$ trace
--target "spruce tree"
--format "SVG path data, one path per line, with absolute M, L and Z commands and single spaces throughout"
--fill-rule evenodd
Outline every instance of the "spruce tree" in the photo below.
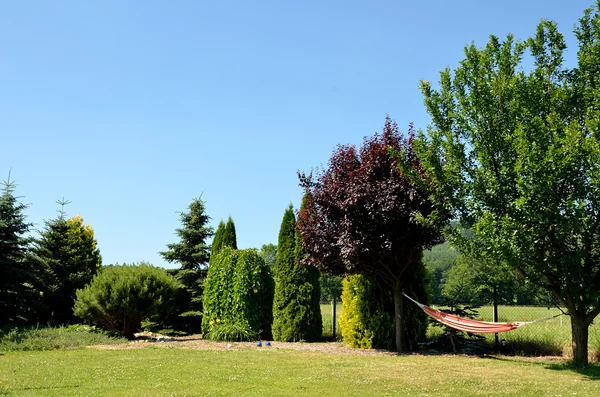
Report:
M 4 190 L 0 198 L 0 323 L 14 323 L 23 322 L 31 307 L 33 294 L 31 287 L 34 273 L 25 259 L 29 241 L 24 235 L 30 230 L 31 224 L 26 222 L 26 218 L 23 213 L 27 206 L 19 202 L 14 195 L 15 184 L 11 182 L 9 173 L 8 181 L 3 182 Z
M 168 250 L 160 253 L 168 263 L 178 263 L 182 266 L 176 274 L 176 278 L 184 285 L 185 293 L 178 297 L 178 304 L 176 312 L 171 313 L 164 326 L 173 326 L 187 332 L 194 333 L 201 331 L 202 303 L 202 284 L 206 276 L 206 271 L 210 256 L 209 247 L 206 240 L 213 235 L 213 228 L 207 225 L 210 219 L 205 210 L 205 202 L 196 197 L 189 206 L 189 211 L 179 213 L 182 227 L 177 229 L 175 233 L 180 239 L 179 243 L 167 244 Z
M 41 268 L 40 277 L 40 292 L 42 303 L 45 311 L 38 320 L 56 324 L 64 324 L 77 321 L 73 313 L 73 307 L 76 295 L 76 290 L 83 288 L 90 282 L 101 266 L 101 258 L 91 225 L 83 225 L 83 218 L 79 215 L 69 219 L 65 218 L 64 207 L 69 202 L 57 201 L 61 206 L 60 214 L 57 218 L 45 222 L 45 228 L 35 242 L 32 251 L 32 261 Z
M 318 341 L 322 335 L 322 322 L 319 302 L 320 298 L 319 273 L 315 267 L 303 264 L 300 260 L 304 256 L 301 247 L 300 241 L 296 231 L 296 221 L 291 204 L 284 214 L 279 234 L 277 257 L 275 265 L 275 292 L 273 308 L 273 325 L 272 329 L 274 339 L 278 341 Z

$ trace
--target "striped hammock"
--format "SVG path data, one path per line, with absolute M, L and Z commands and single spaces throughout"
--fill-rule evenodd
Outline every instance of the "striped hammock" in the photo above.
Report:
M 550 317 L 528 322 L 488 322 L 475 320 L 445 313 L 420 303 L 416 301 L 404 293 L 403 295 L 407 298 L 419 306 L 424 312 L 437 321 L 451 328 L 471 333 L 499 333 L 514 330 L 524 325 L 549 320 L 562 314 L 560 314 Z

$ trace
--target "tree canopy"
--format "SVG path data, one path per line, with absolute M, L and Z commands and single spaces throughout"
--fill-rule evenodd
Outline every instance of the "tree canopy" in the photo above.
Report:
M 31 259 L 39 270 L 39 288 L 45 312 L 40 320 L 58 324 L 64 324 L 74 321 L 73 308 L 76 290 L 82 288 L 90 282 L 101 266 L 101 258 L 92 227 L 83 223 L 83 218 L 79 215 L 67 219 L 62 209 L 67 202 L 59 201 L 61 208 L 60 215 L 56 218 L 45 222 L 45 228 L 35 242 L 31 254 Z
M 4 188 L 0 197 L 0 323 L 13 323 L 25 321 L 32 303 L 32 285 L 34 274 L 29 262 L 25 260 L 30 239 L 26 235 L 31 227 L 23 213 L 27 206 L 19 202 L 14 194 L 15 184 L 10 179 L 10 173 L 7 181 L 3 182 Z
M 411 292 L 412 275 L 423 273 L 414 270 L 422 266 L 422 251 L 441 241 L 435 219 L 442 215 L 429 200 L 429 184 L 423 177 L 421 165 L 413 150 L 413 134 L 411 129 L 406 139 L 401 135 L 396 124 L 388 116 L 382 133 L 365 138 L 359 152 L 354 146 L 338 146 L 329 161 L 328 168 L 319 172 L 316 176 L 300 174 L 300 183 L 307 193 L 306 207 L 299 212 L 298 227 L 306 254 L 306 260 L 317 265 L 320 269 L 334 273 L 354 273 L 375 276 L 393 288 L 394 293 L 396 328 L 396 348 L 402 352 L 405 347 L 402 291 Z
M 427 135 L 421 133 L 417 147 L 428 176 L 436 182 L 435 200 L 457 214 L 463 227 L 471 229 L 476 238 L 465 238 L 457 232 L 450 230 L 453 239 L 466 253 L 487 263 L 495 262 L 517 270 L 520 274 L 551 292 L 569 312 L 572 324 L 574 361 L 587 364 L 588 326 L 600 312 L 600 168 L 600 27 L 599 2 L 595 8 L 587 10 L 575 30 L 579 46 L 577 67 L 565 68 L 563 57 L 566 44 L 555 23 L 546 20 L 540 23 L 534 36 L 522 43 L 510 35 L 503 41 L 492 35 L 484 49 L 472 45 L 465 47 L 465 58 L 454 71 L 442 70 L 438 89 L 423 81 L 421 87 L 432 122 Z M 526 69 L 528 53 L 532 58 L 533 67 Z

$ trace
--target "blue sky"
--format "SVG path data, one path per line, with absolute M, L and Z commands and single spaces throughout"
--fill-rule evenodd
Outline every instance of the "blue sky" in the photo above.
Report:
M 10 168 L 23 202 L 31 204 L 27 211 L 29 221 L 42 230 L 44 220 L 57 217 L 57 198 L 72 201 L 66 208 L 67 216 L 81 215 L 95 230 L 104 263 L 148 261 L 161 266 L 167 265 L 157 253 L 176 240 L 174 229 L 180 226 L 177 212 L 185 210 L 194 197 L 202 195 L 214 226 L 231 215 L 235 222 L 239 248 L 259 247 L 266 243 L 276 243 L 281 219 L 290 202 L 297 208 L 302 194 L 295 172 L 326 164 L 336 144 L 360 144 L 363 137 L 381 129 L 387 112 L 405 132 L 410 121 L 424 130 L 429 122 L 418 87 L 420 79 L 437 81 L 439 70 L 458 65 L 465 44 L 485 45 L 488 35 L 528 37 L 542 18 L 556 20 L 570 45 L 566 59 L 573 64 L 576 54 L 573 26 L 594 0 L 414 1 L 373 0 L 241 1 L 22 1 L 0 2 L 0 176 L 5 180 Z

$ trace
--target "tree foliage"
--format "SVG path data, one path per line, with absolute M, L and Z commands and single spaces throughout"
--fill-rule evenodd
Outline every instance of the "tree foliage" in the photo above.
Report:
M 202 287 L 210 257 L 210 251 L 206 240 L 213 235 L 213 228 L 207 225 L 211 218 L 206 214 L 205 203 L 201 198 L 195 198 L 189 206 L 188 212 L 180 212 L 181 228 L 176 229 L 176 234 L 181 240 L 177 243 L 167 244 L 168 250 L 160 253 L 168 263 L 179 263 L 181 266 L 175 277 L 186 287 L 179 292 L 178 303 L 175 309 L 176 313 L 169 314 L 170 324 L 163 324 L 167 326 L 173 326 L 183 331 L 194 333 L 201 332 L 202 302 L 203 291 Z
M 228 328 L 245 329 L 246 325 L 261 338 L 268 339 L 271 335 L 272 310 L 274 287 L 273 277 L 267 265 L 255 249 L 236 250 L 229 246 L 225 246 L 212 258 L 204 288 L 204 312 L 202 327 L 205 338 L 211 339 L 211 330 L 225 324 Z
M 274 270 L 275 264 L 277 257 L 277 245 L 275 245 L 271 243 L 267 244 L 263 244 L 260 250 L 260 254 L 263 258 L 271 270 L 272 271 Z
M 143 263 L 139 265 L 124 265 L 108 266 L 102 269 L 85 288 L 77 290 L 76 294 L 77 298 L 73 309 L 75 315 L 90 323 L 101 326 L 107 329 L 116 331 L 128 338 L 133 338 L 134 333 L 140 329 L 143 320 L 149 319 L 158 321 L 172 309 L 173 300 L 180 285 L 166 270 Z
M 229 217 L 226 224 L 222 219 L 220 222 L 215 233 L 211 248 L 211 254 L 214 255 L 218 254 L 222 248 L 226 247 L 230 247 L 237 250 L 237 239 L 235 225 L 231 217 Z
M 279 234 L 277 258 L 275 266 L 275 295 L 273 307 L 273 338 L 278 341 L 317 341 L 321 339 L 322 333 L 322 321 L 320 309 L 320 298 L 319 271 L 313 266 L 300 262 L 304 255 L 300 239 L 296 232 L 296 220 L 291 204 L 285 211 Z
M 90 282 L 101 266 L 101 258 L 92 227 L 83 223 L 83 218 L 79 215 L 66 219 L 62 209 L 58 218 L 45 222 L 45 228 L 40 234 L 39 238 L 35 240 L 30 259 L 40 269 L 39 278 L 39 285 L 41 298 L 45 313 L 41 314 L 40 321 L 45 321 L 55 324 L 63 324 L 72 322 L 76 320 L 73 315 L 73 307 L 76 290 L 84 287 Z M 63 206 L 67 203 L 63 201 L 58 203 Z
M 353 273 L 377 277 L 392 288 L 394 293 L 396 328 L 396 346 L 400 352 L 406 348 L 403 332 L 404 326 L 402 290 L 411 293 L 411 274 L 418 274 L 411 269 L 422 267 L 421 255 L 423 250 L 441 241 L 436 223 L 445 218 L 428 199 L 430 186 L 424 176 L 419 160 L 413 150 L 413 134 L 411 130 L 407 139 L 401 135 L 396 124 L 387 117 L 382 134 L 366 137 L 359 152 L 354 146 L 338 146 L 329 161 L 328 167 L 316 176 L 300 174 L 300 180 L 308 195 L 306 208 L 300 211 L 298 224 L 303 246 L 307 254 L 307 260 L 315 264 L 322 270 L 340 274 Z
M 435 89 L 426 81 L 421 85 L 432 124 L 426 137 L 423 133 L 418 147 L 429 177 L 437 181 L 435 199 L 459 215 L 462 226 L 473 231 L 475 238 L 467 239 L 454 232 L 453 238 L 463 251 L 487 263 L 495 262 L 518 271 L 529 280 L 551 292 L 571 314 L 574 360 L 582 365 L 587 363 L 588 326 L 600 312 L 600 153 L 600 1 L 594 9 L 587 10 L 575 30 L 579 46 L 577 67 L 570 69 L 564 66 L 563 56 L 566 44 L 555 23 L 546 20 L 540 23 L 534 36 L 524 42 L 516 41 L 510 34 L 503 42 L 493 35 L 484 49 L 472 45 L 465 47 L 465 58 L 453 72 L 448 69 L 441 72 L 439 87 Z M 526 72 L 523 67 L 527 53 L 531 54 L 533 66 Z
M 232 218 L 229 217 L 224 229 L 223 236 L 222 245 L 225 246 L 232 247 L 233 249 L 237 249 L 237 239 L 235 225 Z
M 225 230 L 225 224 L 222 219 L 218 225 L 216 232 L 215 232 L 211 246 L 211 256 L 214 257 L 218 254 L 223 245 L 223 234 Z
M 28 207 L 20 202 L 14 195 L 15 183 L 10 181 L 10 173 L 7 181 L 3 182 L 4 188 L 0 198 L 0 323 L 14 323 L 25 322 L 30 315 L 35 296 L 32 287 L 34 283 L 34 271 L 26 259 L 26 255 L 30 239 L 26 236 L 31 227 L 31 223 L 26 222 L 24 210 Z

